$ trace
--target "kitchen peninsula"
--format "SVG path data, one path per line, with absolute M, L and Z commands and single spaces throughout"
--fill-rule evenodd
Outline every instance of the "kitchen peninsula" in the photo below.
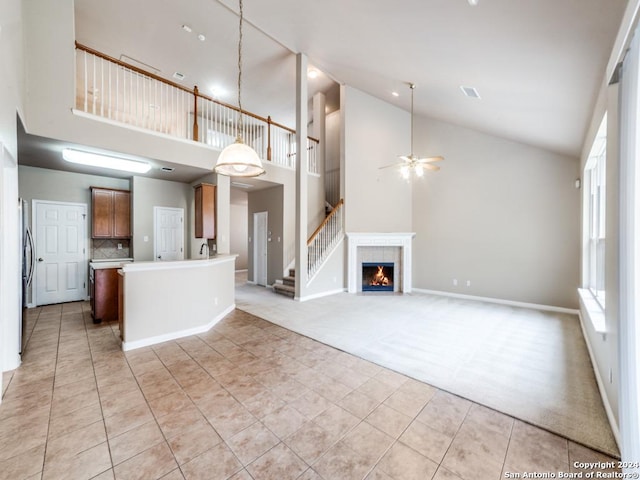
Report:
M 190 335 L 206 332 L 214 325 L 235 308 L 234 280 L 236 255 L 219 255 L 213 258 L 162 262 L 139 262 L 124 264 L 120 272 L 121 322 L 122 348 L 126 351 Z

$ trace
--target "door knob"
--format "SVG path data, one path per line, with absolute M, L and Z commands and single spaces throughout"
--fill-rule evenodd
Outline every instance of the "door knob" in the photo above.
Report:
M 161 257 L 159 254 L 157 258 L 160 259 L 161 259 Z
M 43 262 L 44 261 L 43 258 L 39 257 L 41 258 L 38 258 L 38 262 Z

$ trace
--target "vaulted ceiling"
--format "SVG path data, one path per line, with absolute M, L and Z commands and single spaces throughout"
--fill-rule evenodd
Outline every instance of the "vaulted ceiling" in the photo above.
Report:
M 295 52 L 307 54 L 310 65 L 324 73 L 309 83 L 309 92 L 329 90 L 334 82 L 343 83 L 409 110 L 409 82 L 415 83 L 416 113 L 576 157 L 580 150 L 627 0 L 481 0 L 473 7 L 465 0 L 275 0 L 244 0 L 245 23 L 243 53 L 243 108 L 294 127 L 295 119 Z M 212 87 L 221 100 L 235 104 L 238 20 L 237 0 L 109 0 L 76 0 L 76 40 L 125 61 L 144 63 L 169 79 L 176 71 L 186 75 L 182 83 L 212 95 Z M 476 87 L 481 99 L 465 97 L 459 86 Z M 189 33 L 181 25 L 190 26 Z

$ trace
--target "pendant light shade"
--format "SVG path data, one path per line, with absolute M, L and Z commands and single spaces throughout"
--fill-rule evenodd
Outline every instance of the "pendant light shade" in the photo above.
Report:
M 232 176 L 251 177 L 260 175 L 265 172 L 258 154 L 249 146 L 244 143 L 241 137 L 238 137 L 235 142 L 223 149 L 218 158 L 217 164 L 215 168 L 216 173 L 228 176 Z
M 242 45 L 243 9 L 243 1 L 239 0 L 239 31 L 238 54 L 238 107 L 239 111 L 238 120 L 236 124 L 236 141 L 223 149 L 218 158 L 214 171 L 218 174 L 229 176 L 254 177 L 262 174 L 265 172 L 260 159 L 256 151 L 248 145 L 243 142 L 241 134 L 243 123 L 243 114 L 241 100 L 242 58 Z

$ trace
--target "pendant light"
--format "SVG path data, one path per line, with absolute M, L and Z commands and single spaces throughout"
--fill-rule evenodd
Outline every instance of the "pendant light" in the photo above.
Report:
M 218 158 L 214 171 L 218 174 L 229 176 L 250 177 L 261 175 L 265 172 L 260 159 L 256 151 L 244 142 L 242 138 L 243 114 L 241 100 L 242 60 L 242 50 L 243 4 L 243 0 L 239 0 L 239 31 L 238 54 L 238 100 L 239 116 L 236 126 L 236 139 L 234 143 L 224 148 Z

